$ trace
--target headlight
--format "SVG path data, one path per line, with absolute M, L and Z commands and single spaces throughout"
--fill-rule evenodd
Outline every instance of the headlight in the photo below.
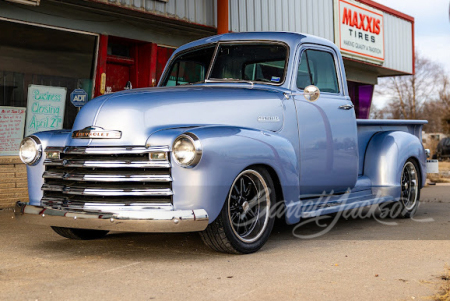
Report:
M 173 147 L 173 156 L 177 164 L 181 165 L 183 167 L 192 167 L 196 166 L 199 162 L 201 158 L 202 154 L 202 150 L 200 142 L 197 136 L 191 133 L 186 133 L 177 137 L 174 142 Z
M 31 165 L 38 161 L 41 156 L 42 152 L 42 146 L 40 140 L 36 137 L 32 136 L 30 137 L 25 137 L 22 141 L 20 145 L 19 151 L 19 155 L 22 161 L 26 164 Z

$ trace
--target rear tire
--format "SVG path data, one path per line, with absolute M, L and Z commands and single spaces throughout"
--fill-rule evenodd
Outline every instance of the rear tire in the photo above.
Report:
M 408 159 L 404 165 L 402 171 L 400 182 L 401 186 L 401 195 L 399 200 L 395 202 L 389 203 L 384 203 L 380 205 L 381 215 L 382 217 L 399 218 L 410 218 L 414 216 L 418 208 L 420 200 L 420 178 L 419 169 L 416 162 L 412 159 Z
M 220 252 L 236 254 L 248 254 L 258 251 L 266 242 L 269 237 L 274 225 L 275 217 L 271 213 L 271 209 L 275 204 L 276 198 L 274 185 L 269 173 L 265 169 L 257 167 L 242 171 L 236 178 L 231 187 L 227 198 L 218 217 L 200 234 L 204 243 L 214 250 Z
M 107 235 L 109 231 L 99 230 L 81 229 L 71 228 L 55 227 L 51 227 L 56 233 L 63 237 L 71 239 L 80 240 L 90 240 L 102 238 Z

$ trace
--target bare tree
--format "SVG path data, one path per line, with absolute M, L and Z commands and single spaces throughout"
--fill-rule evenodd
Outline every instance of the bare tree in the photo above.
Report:
M 415 119 L 423 119 L 428 120 L 428 124 L 424 126 L 424 130 L 428 132 L 442 132 L 450 134 L 450 77 L 444 73 L 444 69 L 440 65 L 416 52 L 416 58 L 415 62 L 416 66 L 414 75 L 409 76 L 393 77 L 381 79 L 375 90 L 376 94 L 381 95 L 389 99 L 385 108 L 372 108 L 371 113 L 371 118 Z
M 450 80 L 449 76 L 445 75 L 442 79 L 442 86 L 439 92 L 439 97 L 437 101 L 437 102 L 441 104 L 441 121 L 442 131 L 445 133 L 450 134 Z
M 370 113 L 369 118 L 372 119 L 382 119 L 389 118 L 388 114 L 384 108 L 381 108 L 377 106 L 374 104 L 373 103 L 370 109 Z
M 422 110 L 418 114 L 416 119 L 423 119 L 428 120 L 428 124 L 424 126 L 424 131 L 432 133 L 443 132 L 444 130 L 443 124 L 442 122 L 445 117 L 446 112 L 443 108 L 442 103 L 437 99 L 435 100 L 431 100 L 426 103 L 422 106 Z
M 389 114 L 395 119 L 417 119 L 423 110 L 423 105 L 438 97 L 438 85 L 442 85 L 443 67 L 416 52 L 415 61 L 415 74 L 408 76 L 400 76 L 381 79 L 379 83 L 376 87 L 376 94 L 385 96 L 390 99 L 384 111 Z

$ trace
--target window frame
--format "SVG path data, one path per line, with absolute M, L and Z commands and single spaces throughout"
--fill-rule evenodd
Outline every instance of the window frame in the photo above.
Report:
M 293 73 L 291 85 L 293 91 L 304 91 L 304 89 L 300 89 L 297 85 L 298 70 L 300 65 L 303 54 L 305 52 L 308 50 L 320 51 L 328 53 L 332 56 L 335 68 L 336 77 L 339 91 L 337 93 L 331 92 L 324 92 L 319 89 L 321 94 L 330 95 L 334 96 L 339 95 L 343 96 L 345 92 L 344 91 L 344 86 L 342 80 L 342 71 L 341 66 L 339 63 L 338 57 L 334 49 L 330 47 L 324 46 L 304 44 L 299 47 L 297 51 L 296 63 L 293 67 Z M 308 62 L 308 71 L 310 71 L 309 62 Z M 311 72 L 310 75 L 310 79 L 312 75 Z
M 218 42 L 208 71 L 205 78 L 208 80 L 212 72 L 212 69 L 216 62 L 218 55 L 219 48 L 223 45 L 240 45 L 247 44 L 262 45 L 260 44 L 269 45 L 280 45 L 286 48 L 286 58 L 283 75 L 283 79 L 280 83 L 276 83 L 260 81 L 251 81 L 254 83 L 262 84 L 266 85 L 281 86 L 285 83 L 288 76 L 288 69 L 290 57 L 290 49 L 289 45 L 285 43 L 280 41 L 266 40 L 242 40 L 244 41 L 238 40 L 231 41 L 222 41 Z M 226 82 L 234 82 L 232 81 L 223 81 Z M 245 79 L 241 81 L 246 81 Z M 240 80 L 236 82 L 240 82 Z
M 175 55 L 168 61 L 165 69 L 163 75 L 158 83 L 158 87 L 167 87 L 164 83 L 167 83 L 170 72 L 172 65 L 177 58 L 187 53 L 206 48 L 210 47 L 214 47 L 214 51 L 205 76 L 205 82 L 208 82 L 214 65 L 216 61 L 219 48 L 222 45 L 231 45 L 254 44 L 258 45 L 263 44 L 270 45 L 272 44 L 281 45 L 286 48 L 286 59 L 284 68 L 283 79 L 280 83 L 276 83 L 259 81 L 252 81 L 253 83 L 258 84 L 277 86 L 281 86 L 285 84 L 288 78 L 288 71 L 290 60 L 290 55 L 291 51 L 289 45 L 286 43 L 281 41 L 265 40 L 233 40 L 229 41 L 221 41 L 209 43 L 186 49 L 180 52 Z M 247 80 L 229 81 L 224 80 L 219 83 L 225 83 L 242 82 Z
M 213 54 L 210 61 L 208 66 L 206 66 L 206 70 L 205 79 L 207 78 L 206 76 L 208 75 L 212 60 L 213 60 L 217 50 L 217 42 L 213 42 L 215 43 L 212 43 L 200 45 L 196 47 L 189 48 L 176 54 L 176 55 L 171 57 L 171 58 L 167 63 L 157 87 L 178 87 L 176 86 L 168 86 L 166 85 L 169 79 L 171 71 L 172 68 L 168 68 L 173 66 L 173 64 L 179 57 L 191 52 L 211 47 L 212 48 L 214 49 Z

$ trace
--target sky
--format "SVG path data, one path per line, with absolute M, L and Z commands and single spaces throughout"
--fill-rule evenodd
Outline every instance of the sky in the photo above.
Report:
M 449 10 L 450 0 L 374 0 L 374 1 L 411 16 L 415 18 L 415 47 L 422 55 L 427 57 L 442 65 L 450 76 L 450 31 Z M 383 107 L 387 100 L 374 95 L 373 104 L 378 107 Z

